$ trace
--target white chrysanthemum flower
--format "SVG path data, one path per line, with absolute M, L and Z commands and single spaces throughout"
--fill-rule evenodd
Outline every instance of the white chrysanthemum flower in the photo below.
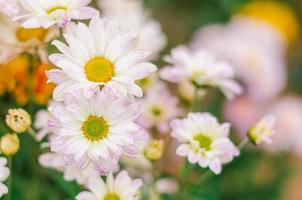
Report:
M 99 5 L 101 9 L 101 15 L 108 19 L 113 19 L 117 20 L 122 27 L 128 30 L 133 30 L 139 33 L 139 37 L 137 45 L 138 48 L 150 50 L 152 53 L 150 59 L 156 58 L 161 50 L 165 47 L 167 40 L 164 34 L 161 29 L 161 25 L 150 17 L 150 11 L 144 8 L 143 1 L 139 0 L 99 0 Z M 152 43 L 149 42 L 152 41 Z
M 8 177 L 10 173 L 10 171 L 8 167 L 6 167 L 7 163 L 7 159 L 3 157 L 0 157 L 0 198 L 5 194 L 9 193 L 8 192 L 8 189 L 6 185 L 3 184 L 3 183 Z
M 228 24 L 217 24 L 203 27 L 200 31 L 198 31 L 191 46 L 195 49 L 205 48 L 214 53 L 220 58 L 230 63 L 234 68 L 237 76 L 241 81 L 248 96 L 254 100 L 261 101 L 266 101 L 271 100 L 278 96 L 284 89 L 287 82 L 286 51 L 286 47 L 282 37 L 277 31 L 265 23 L 246 17 L 240 17 L 236 16 Z
M 22 27 L 17 23 L 13 21 L 8 17 L 4 15 L 0 14 L 0 29 L 1 33 L 0 38 L 0 63 L 5 63 L 9 61 L 18 55 L 24 52 L 28 52 L 32 54 L 38 53 L 45 63 L 47 59 L 48 60 L 46 55 L 45 44 L 51 41 L 55 37 L 59 34 L 58 28 L 53 28 L 47 29 L 41 28 L 27 29 Z
M 87 6 L 92 0 L 18 0 L 23 7 L 26 13 L 15 18 L 17 20 L 22 20 L 23 24 L 22 23 L 23 27 L 28 28 L 35 28 L 42 27 L 47 28 L 51 26 L 56 24 L 60 27 L 65 27 L 72 19 L 79 20 L 89 19 L 100 14 L 96 9 Z
M 255 144 L 258 145 L 264 142 L 269 143 L 271 143 L 271 137 L 274 133 L 273 126 L 274 128 L 275 122 L 275 117 L 272 115 L 268 115 L 263 118 L 254 126 L 248 130 L 248 136 L 250 141 Z
M 53 132 L 53 136 L 51 140 L 51 147 L 52 151 L 64 154 L 66 158 L 69 158 L 70 163 L 75 163 L 79 168 L 84 168 L 92 162 L 102 174 L 106 174 L 111 170 L 115 169 L 118 161 L 121 155 L 134 156 L 139 152 L 137 141 L 148 139 L 148 135 L 145 130 L 133 122 L 140 116 L 143 108 L 142 104 L 126 98 L 118 96 L 110 89 L 106 87 L 100 92 L 98 92 L 88 99 L 83 96 L 82 91 L 76 91 L 67 95 L 64 103 L 60 102 L 51 105 L 49 110 L 59 123 L 57 123 L 56 128 Z
M 206 51 L 202 50 L 192 51 L 183 45 L 172 50 L 171 55 L 166 57 L 166 61 L 172 65 L 167 67 L 161 70 L 161 77 L 166 80 L 171 82 L 178 83 L 185 81 L 189 81 L 193 83 L 199 87 L 217 87 L 229 98 L 241 93 L 241 87 L 234 79 L 235 77 L 233 68 L 228 65 L 227 63 L 219 61 L 212 55 Z
M 113 87 L 120 92 L 125 94 L 131 94 L 137 96 L 142 96 L 142 89 L 136 85 L 135 81 L 144 78 L 156 70 L 156 67 L 152 64 L 144 61 L 147 55 L 146 52 L 135 49 L 137 37 L 136 33 L 127 31 L 121 31 L 118 25 L 113 21 L 105 21 L 98 17 L 92 19 L 88 28 L 84 23 L 79 23 L 63 35 L 69 46 L 67 46 L 61 42 L 55 41 L 52 43 L 64 54 L 54 54 L 49 57 L 51 61 L 60 68 L 48 72 L 49 80 L 59 85 L 54 89 L 54 100 L 62 100 L 64 93 L 75 89 L 84 88 L 84 94 L 88 97 L 104 85 Z
M 182 110 L 178 106 L 179 101 L 178 101 L 177 97 L 172 96 L 168 90 L 165 84 L 159 81 L 147 90 L 145 97 L 142 101 L 144 105 L 144 111 L 141 117 L 139 118 L 138 123 L 144 127 L 144 128 L 148 129 L 152 127 L 156 127 L 160 131 L 163 133 L 169 132 L 169 124 L 170 120 L 179 116 L 182 114 Z
M 172 137 L 177 138 L 182 144 L 177 149 L 177 154 L 184 157 L 188 157 L 188 161 L 193 164 L 198 163 L 202 168 L 208 167 L 216 174 L 220 173 L 222 169 L 222 164 L 228 163 L 232 160 L 234 156 L 238 156 L 240 152 L 236 146 L 232 142 L 228 137 L 230 129 L 230 124 L 228 123 L 219 124 L 219 123 L 215 117 L 208 113 L 189 113 L 188 117 L 182 120 L 176 119 L 171 122 L 172 132 Z
M 97 179 L 98 180 L 92 179 L 89 184 L 89 188 L 91 192 L 82 192 L 76 196 L 76 200 L 138 200 L 139 198 L 139 189 L 142 185 L 143 184 L 141 180 L 139 179 L 132 180 L 126 171 L 121 171 L 115 178 L 115 180 L 111 172 L 107 178 L 106 184 L 101 178 Z
M 88 183 L 90 179 L 94 178 L 98 178 L 100 175 L 93 165 L 89 165 L 83 170 L 74 165 L 66 163 L 66 161 L 61 154 L 55 153 L 43 153 L 39 158 L 39 162 L 42 166 L 47 168 L 51 168 L 64 173 L 64 179 L 67 181 L 73 181 L 75 180 L 79 185 L 88 186 Z

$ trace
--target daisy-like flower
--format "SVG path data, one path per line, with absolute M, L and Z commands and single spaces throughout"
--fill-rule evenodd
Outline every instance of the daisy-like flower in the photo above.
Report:
M 7 164 L 7 159 L 3 157 L 0 157 L 0 198 L 5 194 L 9 193 L 8 192 L 8 189 L 6 185 L 3 184 L 3 183 L 8 177 L 10 173 L 10 171 L 8 167 L 6 166 Z
M 21 20 L 23 23 L 23 27 L 28 28 L 35 28 L 42 27 L 47 28 L 51 26 L 56 24 L 60 27 L 65 27 L 72 19 L 77 20 L 82 20 L 89 19 L 100 14 L 96 9 L 86 6 L 92 1 L 90 0 L 31 0 L 19 0 L 24 9 L 26 13 L 14 18 L 17 20 Z
M 122 171 L 115 176 L 115 180 L 111 172 L 107 178 L 106 183 L 100 178 L 96 180 L 94 179 L 91 180 L 88 187 L 90 190 L 90 192 L 82 192 L 76 196 L 76 200 L 138 200 L 139 198 L 139 189 L 142 185 L 143 184 L 141 180 L 139 179 L 132 180 L 126 171 Z
M 144 128 L 148 129 L 152 127 L 156 127 L 160 132 L 165 133 L 169 131 L 169 123 L 172 119 L 177 117 L 182 114 L 182 110 L 178 106 L 179 100 L 170 94 L 167 88 L 163 83 L 159 81 L 149 89 L 146 93 L 145 97 L 142 101 L 144 105 L 144 111 L 141 117 L 139 118 L 138 123 L 144 127 Z
M 165 46 L 167 41 L 166 37 L 161 29 L 161 25 L 155 20 L 150 16 L 150 11 L 144 8 L 143 1 L 139 0 L 99 0 L 99 5 L 101 9 L 101 15 L 108 19 L 113 19 L 117 20 L 122 27 L 128 30 L 133 30 L 139 32 L 139 37 L 137 45 L 138 48 L 150 50 L 152 53 L 148 58 L 152 59 L 156 58 L 160 52 Z M 149 42 L 152 40 L 152 43 Z
M 64 179 L 67 181 L 73 181 L 75 180 L 79 185 L 88 186 L 89 180 L 93 178 L 98 178 L 100 175 L 93 165 L 89 165 L 85 170 L 81 169 L 74 165 L 66 163 L 66 162 L 63 157 L 63 155 L 56 153 L 52 153 L 48 152 L 50 153 L 45 153 L 40 156 L 39 158 L 39 162 L 42 166 L 47 168 L 51 168 L 64 173 Z
M 176 138 L 179 142 L 183 143 L 177 149 L 177 154 L 184 157 L 188 157 L 188 161 L 193 164 L 198 163 L 202 168 L 208 167 L 216 174 L 220 173 L 222 169 L 222 164 L 228 163 L 232 160 L 234 156 L 238 156 L 240 152 L 236 146 L 232 142 L 228 137 L 230 129 L 230 124 L 228 123 L 219 124 L 219 123 L 215 117 L 208 113 L 189 113 L 188 117 L 182 120 L 176 119 L 171 122 L 172 132 L 172 137 Z
M 39 57 L 46 63 L 48 60 L 46 55 L 47 53 L 45 49 L 45 45 L 55 38 L 59 33 L 58 29 L 54 27 L 47 29 L 41 28 L 37 28 L 29 29 L 21 27 L 20 24 L 13 21 L 8 17 L 0 13 L 0 29 L 1 33 L 0 38 L 0 63 L 6 63 L 19 55 L 24 52 L 27 52 L 33 54 L 38 53 Z
M 131 94 L 137 96 L 142 96 L 142 89 L 136 85 L 135 81 L 144 78 L 156 70 L 156 67 L 152 64 L 144 61 L 147 55 L 146 52 L 135 49 L 137 38 L 137 33 L 126 31 L 121 31 L 118 25 L 113 21 L 105 21 L 98 17 L 94 17 L 91 21 L 88 27 L 83 23 L 79 23 L 69 30 L 64 36 L 69 46 L 66 46 L 64 43 L 57 41 L 52 42 L 63 54 L 54 54 L 49 57 L 51 61 L 60 68 L 48 72 L 49 79 L 58 85 L 54 91 L 54 100 L 62 100 L 65 92 L 80 88 L 84 89 L 85 96 L 89 97 L 102 86 L 110 86 L 122 93 L 127 94 Z
M 274 133 L 273 126 L 274 128 L 275 122 L 275 117 L 272 115 L 268 115 L 263 118 L 254 126 L 248 130 L 248 136 L 250 141 L 254 144 L 258 145 L 264 142 L 269 143 L 271 143 L 271 137 Z
M 105 175 L 110 171 L 116 168 L 116 165 L 121 155 L 134 156 L 138 154 L 139 150 L 137 143 L 141 140 L 147 139 L 148 135 L 145 130 L 136 124 L 134 122 L 142 112 L 142 104 L 124 97 L 118 96 L 109 88 L 105 88 L 88 99 L 83 96 L 82 91 L 76 91 L 67 95 L 64 103 L 60 102 L 51 105 L 49 110 L 56 119 L 53 123 L 56 128 L 53 132 L 51 143 L 51 147 L 52 151 L 64 154 L 65 158 L 71 163 L 75 164 L 80 168 L 84 168 L 91 163 L 103 174 Z
M 228 98 L 232 98 L 233 96 L 241 93 L 241 87 L 234 79 L 235 77 L 233 68 L 228 65 L 227 63 L 217 60 L 213 55 L 206 51 L 202 50 L 192 51 L 183 45 L 172 50 L 172 54 L 164 59 L 173 66 L 164 67 L 161 71 L 161 77 L 166 80 L 171 82 L 178 83 L 188 80 L 198 87 L 216 87 L 220 89 Z

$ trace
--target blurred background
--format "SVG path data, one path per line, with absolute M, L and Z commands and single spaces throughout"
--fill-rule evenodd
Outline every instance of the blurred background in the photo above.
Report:
M 267 113 L 273 113 L 278 117 L 277 129 L 273 144 L 259 148 L 250 148 L 243 151 L 241 156 L 224 168 L 222 174 L 211 179 L 204 183 L 194 183 L 194 179 L 200 172 L 200 168 L 192 166 L 189 170 L 194 170 L 187 178 L 191 184 L 183 185 L 187 200 L 283 200 L 302 200 L 302 67 L 302 39 L 301 35 L 302 23 L 302 0 L 271 1 L 229 0 L 144 0 L 145 7 L 149 9 L 150 15 L 160 23 L 167 38 L 167 45 L 161 54 L 165 55 L 169 53 L 170 49 L 181 44 L 189 45 L 192 49 L 203 48 L 210 50 L 219 57 L 228 61 L 235 67 L 238 79 L 246 89 L 243 95 L 227 103 L 218 91 L 211 91 L 204 101 L 204 110 L 214 113 L 222 120 L 228 121 L 233 124 L 232 138 L 238 142 L 244 135 L 245 130 Z M 42 152 L 40 146 L 31 138 L 21 134 L 21 150 L 14 158 L 13 200 L 44 200 L 71 199 L 83 189 L 74 182 L 66 182 L 62 177 L 61 173 L 41 167 L 37 159 Z M 2 88 L 9 88 L 10 83 L 4 81 L 9 72 L 0 71 L 0 112 L 1 116 L 0 133 L 3 134 L 9 131 L 2 122 L 8 109 L 17 104 L 24 108 L 34 116 L 38 110 L 46 108 L 45 104 L 51 93 L 52 85 L 46 85 L 46 78 L 43 72 L 51 67 L 33 60 L 23 61 L 22 57 L 11 63 L 14 76 L 19 86 L 7 91 Z M 190 101 L 190 85 L 183 85 L 177 88 L 172 88 L 175 93 L 179 93 L 185 103 Z M 36 62 L 37 67 L 35 71 L 30 71 L 35 75 L 31 85 L 27 86 L 28 81 L 27 76 L 26 62 Z M 175 172 L 172 164 L 161 171 L 163 176 L 168 176 L 174 173 L 186 173 L 185 171 Z M 165 200 L 180 199 L 173 195 L 161 195 L 161 199 Z M 160 66 L 164 66 L 164 62 L 160 58 L 153 61 Z M 163 159 L 162 163 L 158 163 L 159 169 L 163 165 L 167 165 Z M 23 86 L 27 88 L 25 93 Z

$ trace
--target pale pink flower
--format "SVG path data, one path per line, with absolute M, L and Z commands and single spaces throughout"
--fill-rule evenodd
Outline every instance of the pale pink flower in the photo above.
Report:
M 231 20 L 231 22 L 225 25 L 212 25 L 202 28 L 198 31 L 192 44 L 193 49 L 205 48 L 214 53 L 220 58 L 229 62 L 234 68 L 237 76 L 242 81 L 248 96 L 253 99 L 259 101 L 267 101 L 272 99 L 282 92 L 286 84 L 286 60 L 285 53 L 286 47 L 282 38 L 278 32 L 268 25 L 252 19 L 244 17 L 236 17 Z
M 106 183 L 100 178 L 98 179 L 94 179 L 90 180 L 88 187 L 90 191 L 82 192 L 76 196 L 76 200 L 98 200 L 102 199 L 107 200 L 112 199 L 125 200 L 136 200 L 140 199 L 139 192 L 139 190 L 143 183 L 140 179 L 131 180 L 133 179 L 131 179 L 126 171 L 120 171 L 115 178 L 113 176 L 111 172 L 107 178 Z
M 199 87 L 216 87 L 220 89 L 228 98 L 232 98 L 233 96 L 241 93 L 241 87 L 234 79 L 235 77 L 233 68 L 226 63 L 218 60 L 211 54 L 205 50 L 201 50 L 193 51 L 183 45 L 172 50 L 170 56 L 167 56 L 165 60 L 172 65 L 163 68 L 160 72 L 161 77 L 166 80 L 175 83 L 180 83 L 184 81 L 189 81 L 193 83 Z
M 302 125 L 302 101 L 301 97 L 290 95 L 292 96 L 285 96 L 281 98 L 276 101 L 268 108 L 268 112 L 272 113 L 276 118 L 275 133 L 272 137 L 273 145 L 267 145 L 267 149 L 278 151 L 284 151 L 292 153 L 297 156 L 302 157 L 302 131 L 301 133 Z
M 51 134 L 51 132 L 48 127 L 48 122 L 53 118 L 49 111 L 47 110 L 41 110 L 37 112 L 35 116 L 34 127 L 34 128 L 38 130 L 36 136 L 36 140 L 39 141 L 43 140 L 50 132 Z
M 232 161 L 234 157 L 239 155 L 239 150 L 232 142 L 229 138 L 230 124 L 228 123 L 219 124 L 219 123 L 215 117 L 208 113 L 189 113 L 187 118 L 182 120 L 176 119 L 171 122 L 172 133 L 172 137 L 176 138 L 181 144 L 177 149 L 177 154 L 183 157 L 187 157 L 189 162 L 193 164 L 197 163 L 204 168 L 209 167 L 215 174 L 219 174 L 222 169 L 222 164 L 228 163 Z
M 80 168 L 84 168 L 92 163 L 101 173 L 105 175 L 110 171 L 115 169 L 121 155 L 133 157 L 139 153 L 138 141 L 148 138 L 146 131 L 134 122 L 139 117 L 142 112 L 142 104 L 136 102 L 127 98 L 116 95 L 111 89 L 106 87 L 100 92 L 95 93 L 91 98 L 84 98 L 82 90 L 67 94 L 64 102 L 59 102 L 50 106 L 49 110 L 59 123 L 54 122 L 56 129 L 53 133 L 53 137 L 51 141 L 51 150 L 62 154 L 69 159 L 69 162 L 75 164 Z
M 60 27 L 64 27 L 72 20 L 82 20 L 89 19 L 100 14 L 96 9 L 87 6 L 92 1 L 90 0 L 18 0 L 23 7 L 26 12 L 23 14 L 16 17 L 15 16 L 15 20 L 22 20 L 22 26 L 26 28 L 36 28 L 41 27 L 48 28 L 51 26 L 56 24 Z
M 166 85 L 158 80 L 158 82 L 153 85 L 146 93 L 144 99 L 141 100 L 144 105 L 144 111 L 138 121 L 138 123 L 147 129 L 155 127 L 161 132 L 166 134 L 169 130 L 169 124 L 170 120 L 179 116 L 182 114 L 182 109 L 178 107 L 179 101 L 176 97 L 171 95 Z

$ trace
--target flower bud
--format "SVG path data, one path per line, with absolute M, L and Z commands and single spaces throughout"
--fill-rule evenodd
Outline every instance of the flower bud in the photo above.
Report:
M 153 161 L 158 160 L 162 157 L 163 151 L 163 140 L 154 140 L 150 142 L 145 148 L 145 155 L 148 159 Z
M 18 133 L 26 132 L 31 125 L 31 118 L 29 114 L 24 110 L 19 108 L 20 109 L 9 109 L 8 114 L 6 117 L 6 124 L 14 131 Z
M 248 137 L 251 143 L 258 145 L 264 142 L 269 143 L 271 143 L 271 136 L 272 136 L 274 132 L 273 128 L 275 123 L 275 117 L 271 115 L 267 115 L 269 116 L 266 116 L 262 119 L 253 127 L 248 130 Z
M 3 136 L 2 135 L 0 142 L 0 149 L 2 153 L 6 156 L 11 156 L 18 152 L 20 144 L 19 139 L 17 135 L 18 134 L 7 134 Z

